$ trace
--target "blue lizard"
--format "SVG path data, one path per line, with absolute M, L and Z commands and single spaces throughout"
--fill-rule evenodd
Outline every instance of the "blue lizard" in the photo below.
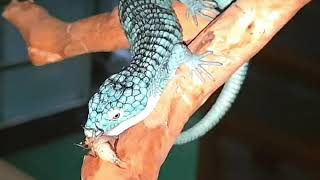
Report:
M 172 0 L 120 0 L 119 7 L 119 12 L 120 20 L 131 47 L 132 61 L 129 66 L 124 68 L 118 73 L 106 79 L 104 83 L 100 86 L 99 91 L 93 96 L 89 102 L 89 112 L 88 119 L 84 128 L 86 137 L 95 137 L 103 134 L 109 136 L 117 136 L 127 129 L 140 122 L 148 116 L 153 110 L 157 104 L 163 90 L 174 75 L 178 67 L 183 64 L 187 64 L 192 69 L 200 76 L 204 73 L 209 73 L 201 66 L 206 65 L 216 65 L 220 67 L 221 63 L 214 61 L 207 61 L 203 60 L 209 53 L 198 56 L 192 54 L 183 42 L 182 34 L 182 30 L 172 6 Z M 246 68 L 244 66 L 239 72 L 232 77 L 224 88 L 216 104 L 221 104 L 213 106 L 213 110 L 208 113 L 208 116 L 216 115 L 213 118 L 207 117 L 200 121 L 195 127 L 189 129 L 180 136 L 177 142 L 179 144 L 188 142 L 202 135 L 216 124 L 229 108 L 240 88 Z M 180 0 L 187 5 L 192 16 L 200 13 L 204 9 L 213 9 L 217 5 L 213 2 L 202 0 Z

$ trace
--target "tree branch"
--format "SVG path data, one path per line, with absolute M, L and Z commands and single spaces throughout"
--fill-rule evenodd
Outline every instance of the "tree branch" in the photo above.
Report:
M 150 179 L 157 179 L 159 170 L 167 155 L 184 125 L 192 114 L 208 97 L 213 92 L 240 66 L 246 62 L 260 50 L 291 17 L 302 7 L 309 1 L 307 0 L 291 0 L 285 1 L 271 0 L 267 1 L 245 0 L 239 0 L 215 21 L 210 23 L 206 29 L 193 41 L 188 45 L 193 52 L 201 53 L 207 50 L 212 50 L 220 55 L 215 58 L 224 64 L 222 68 L 211 67 L 210 72 L 214 75 L 215 81 L 209 81 L 203 84 L 197 84 L 189 75 L 189 69 L 181 67 L 174 80 L 172 80 L 166 89 L 156 109 L 145 121 L 130 129 L 121 137 L 117 146 L 117 152 L 121 160 L 130 165 L 124 169 L 122 169 L 112 164 L 90 156 L 85 157 L 82 172 L 82 177 L 87 180 L 114 179 L 137 179 L 141 180 Z M 163 125 L 165 121 L 168 122 L 167 126 Z
M 224 64 L 222 67 L 208 67 L 215 80 L 201 83 L 191 78 L 189 69 L 184 66 L 179 69 L 175 77 L 165 90 L 155 110 L 141 123 L 131 128 L 122 134 L 117 145 L 117 153 L 120 159 L 126 163 L 127 167 L 121 168 L 97 157 L 85 156 L 82 171 L 82 178 L 86 180 L 115 179 L 135 179 L 144 180 L 157 179 L 160 168 L 180 132 L 190 116 L 209 96 L 230 77 L 233 72 L 258 52 L 275 34 L 281 27 L 293 17 L 296 12 L 310 0 L 288 0 L 284 1 L 272 0 L 239 0 L 214 21 L 210 23 L 205 30 L 200 33 L 198 37 L 189 44 L 189 48 L 196 53 L 202 53 L 208 50 L 213 50 L 216 54 L 208 59 L 214 59 Z M 32 12 L 25 11 L 25 18 L 13 17 L 20 13 L 24 13 L 12 4 L 4 11 L 4 16 L 16 25 L 20 30 L 27 42 L 33 63 L 39 65 L 80 54 L 95 51 L 109 51 L 128 46 L 119 24 L 116 10 L 109 14 L 100 15 L 76 22 L 71 26 L 51 17 L 40 7 L 35 7 L 34 13 L 42 13 L 44 21 L 35 16 L 31 17 Z M 193 26 L 187 26 L 188 22 L 185 18 L 181 18 L 185 13 L 185 8 L 179 4 L 175 4 L 175 8 L 182 24 L 183 28 L 189 32 L 197 32 Z M 49 52 L 48 57 L 44 55 L 39 58 L 31 52 L 30 47 L 45 53 Z M 39 23 L 47 26 L 39 25 L 41 31 L 28 26 L 35 26 Z M 41 34 L 39 38 L 32 35 L 34 30 Z M 184 31 L 186 40 L 193 37 Z M 51 58 L 50 53 L 59 55 L 59 58 Z M 23 24 L 22 20 L 29 21 L 32 25 Z M 86 48 L 82 44 L 84 43 Z
M 114 51 L 120 49 L 125 49 L 129 47 L 128 42 L 120 24 L 118 16 L 118 11 L 116 7 L 111 13 L 104 13 L 71 23 L 64 22 L 50 15 L 45 9 L 31 1 L 23 1 L 21 2 L 13 0 L 6 8 L 2 15 L 6 19 L 20 31 L 26 43 L 30 59 L 33 64 L 38 66 L 61 61 L 71 57 L 92 52 L 103 52 Z M 209 23 L 203 19 L 199 19 L 199 25 L 197 28 L 194 23 L 188 19 L 185 18 L 186 13 L 186 9 L 181 3 L 177 3 L 173 6 L 177 12 L 179 19 L 183 26 L 184 32 L 184 40 L 187 41 L 191 39 Z

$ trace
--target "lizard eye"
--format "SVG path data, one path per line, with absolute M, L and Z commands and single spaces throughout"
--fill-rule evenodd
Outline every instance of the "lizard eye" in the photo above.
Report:
M 114 115 L 112 119 L 115 120 L 119 118 L 120 117 L 120 113 L 118 113 Z
M 109 119 L 112 120 L 118 120 L 122 115 L 122 111 L 117 109 L 116 109 L 112 111 L 111 111 L 109 115 Z

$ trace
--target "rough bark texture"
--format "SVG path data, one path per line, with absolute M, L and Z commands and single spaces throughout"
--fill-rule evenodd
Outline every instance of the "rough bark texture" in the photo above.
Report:
M 208 58 L 221 61 L 224 65 L 220 67 L 209 67 L 208 69 L 216 80 L 203 83 L 191 79 L 189 68 L 181 67 L 176 76 L 169 84 L 161 98 L 159 103 L 154 111 L 145 121 L 130 129 L 121 136 L 117 146 L 117 154 L 126 164 L 126 168 L 121 168 L 97 157 L 85 156 L 82 170 L 82 180 L 98 180 L 106 179 L 123 180 L 127 179 L 148 180 L 157 179 L 160 168 L 181 130 L 192 114 L 208 97 L 212 93 L 228 79 L 234 71 L 258 52 L 275 34 L 287 22 L 294 16 L 296 12 L 310 0 L 289 0 L 285 1 L 271 0 L 238 0 L 203 31 L 188 45 L 194 53 L 202 53 L 208 50 L 212 50 L 217 54 Z M 33 4 L 27 3 L 16 4 L 12 3 L 3 14 L 7 19 L 16 25 L 26 40 L 33 63 L 39 65 L 57 61 L 76 55 L 96 51 L 110 51 L 120 48 L 129 47 L 120 26 L 115 10 L 110 14 L 103 14 L 73 23 L 67 24 L 49 16 L 45 10 Z M 199 31 L 184 18 L 185 8 L 177 3 L 175 7 L 182 23 L 186 41 Z M 36 36 L 34 31 L 38 31 L 41 35 Z M 24 19 L 18 16 L 24 13 Z M 202 20 L 201 28 L 206 23 Z M 50 58 L 53 55 L 60 58 Z M 34 26 L 40 26 L 36 30 Z
M 20 31 L 26 43 L 31 62 L 38 66 L 61 61 L 74 56 L 92 52 L 109 51 L 114 51 L 118 49 L 124 49 L 129 47 L 128 42 L 125 36 L 119 21 L 117 7 L 110 13 L 105 13 L 94 16 L 71 23 L 64 22 L 50 15 L 46 9 L 30 1 L 26 1 L 20 2 L 16 1 L 12 1 L 6 8 L 2 15 Z M 208 22 L 203 19 L 199 19 L 199 25 L 198 27 L 189 19 L 184 18 L 186 14 L 186 8 L 179 3 L 175 3 L 175 9 L 178 14 L 179 19 L 183 26 L 184 32 L 184 40 L 187 41 L 194 37 L 199 31 L 203 29 Z

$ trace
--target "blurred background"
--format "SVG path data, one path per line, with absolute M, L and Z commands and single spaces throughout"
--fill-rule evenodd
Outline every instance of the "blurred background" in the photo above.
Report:
M 307 180 L 320 179 L 320 116 L 319 112 L 320 102 L 320 56 L 319 35 L 320 3 L 314 0 L 296 15 L 251 62 L 249 73 L 242 90 L 235 104 L 223 120 L 209 133 L 199 141 L 180 146 L 175 146 L 161 169 L 160 180 L 178 179 L 193 180 L 213 179 L 218 180 L 262 180 L 266 179 L 285 180 Z M 120 70 L 121 67 L 129 63 L 130 57 L 126 50 L 110 53 L 96 53 L 73 58 L 60 63 L 39 67 L 35 67 L 29 63 L 26 47 L 18 31 L 1 17 L 0 24 L 0 180 L 29 180 L 33 179 L 46 180 L 80 179 L 80 170 L 83 156 L 87 151 L 74 145 L 84 139 L 81 125 L 85 124 L 87 113 L 87 102 L 107 76 Z M 110 10 L 119 3 L 115 0 L 80 0 L 76 1 L 68 0 L 38 0 L 37 3 L 48 9 L 51 14 L 66 21 L 72 21 Z M 201 118 L 214 102 L 217 92 L 207 102 L 192 118 L 191 124 Z M 0 13 L 8 1 L 0 0 Z

